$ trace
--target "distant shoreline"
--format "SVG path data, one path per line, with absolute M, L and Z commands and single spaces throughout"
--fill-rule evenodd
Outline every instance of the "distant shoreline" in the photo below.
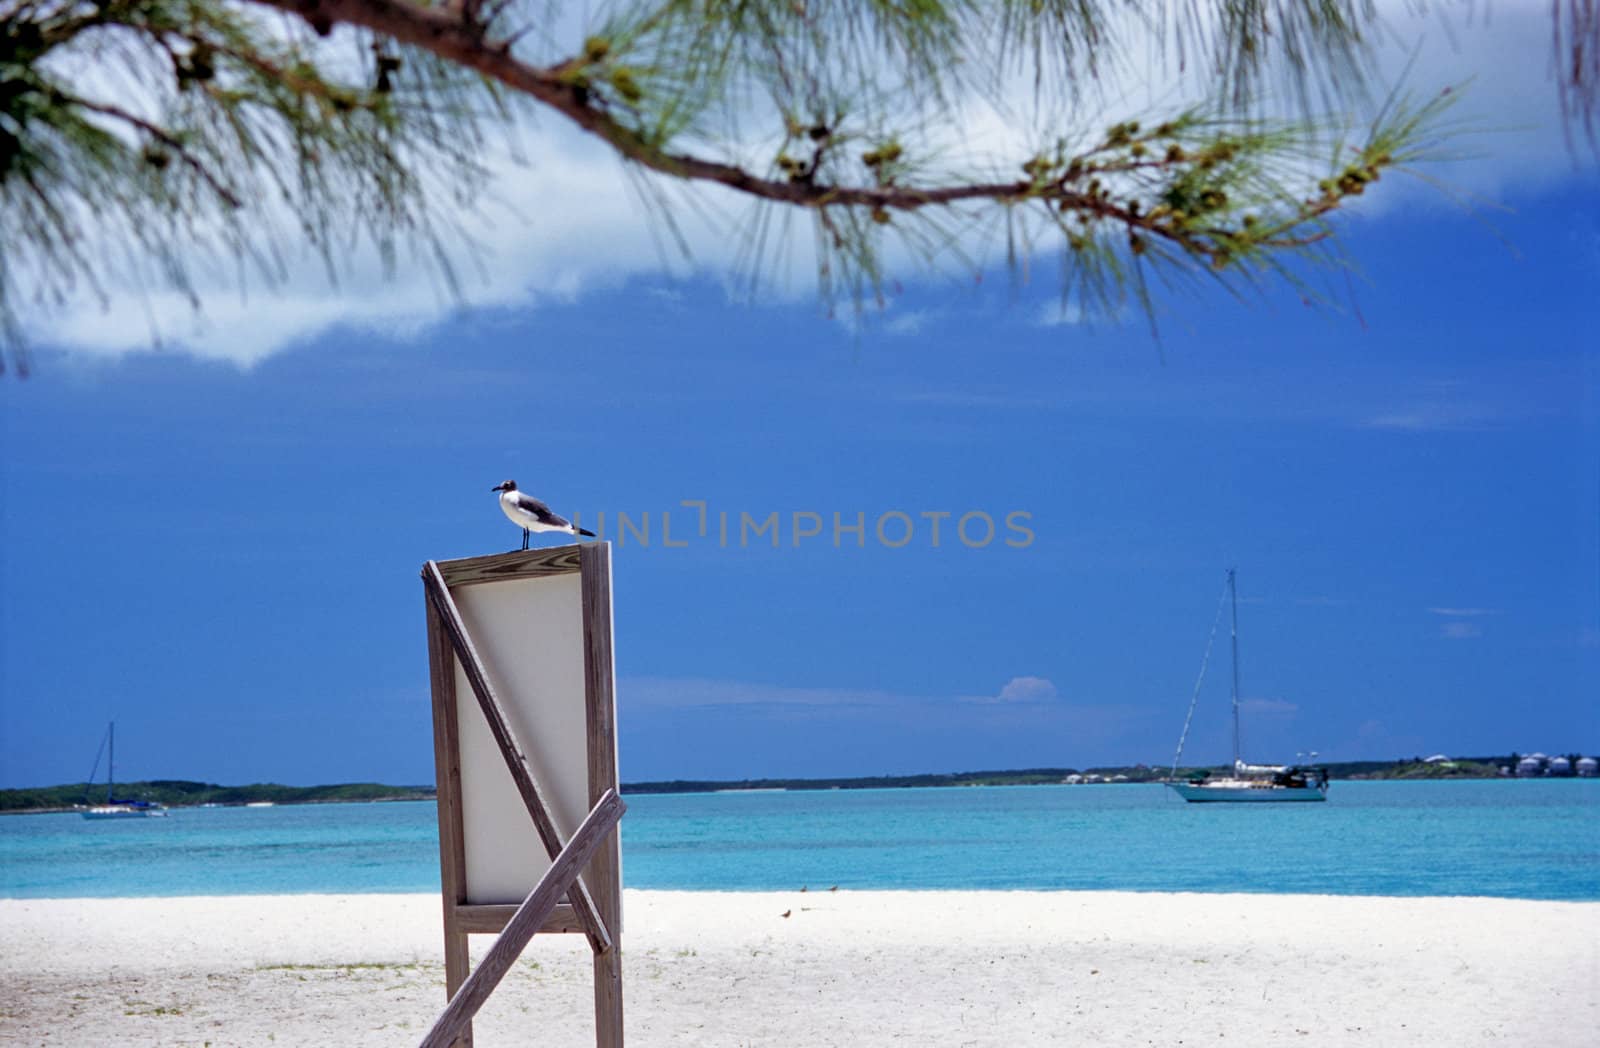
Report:
M 431 788 L 425 793 L 356 799 L 344 798 L 331 798 L 288 801 L 215 803 L 163 805 L 169 808 L 194 809 L 205 809 L 267 807 L 368 803 L 431 802 L 437 799 Z M 70 814 L 84 811 L 94 805 L 78 804 L 67 806 L 15 809 L 0 809 L 0 817 L 11 815 L 56 814 Z
M 1182 781 L 1203 774 L 1220 775 L 1229 771 L 1225 765 L 1180 766 L 1173 777 L 1170 765 L 1138 765 L 1131 766 L 1042 768 L 883 776 L 823 778 L 770 778 L 735 780 L 665 780 L 623 784 L 623 794 L 694 793 L 756 791 L 1043 785 L 1107 785 Z M 1502 779 L 1501 766 L 1516 767 L 1515 755 L 1504 757 L 1475 757 L 1441 761 L 1418 760 L 1330 762 L 1312 762 L 1312 766 L 1326 769 L 1333 780 L 1449 779 Z
M 250 805 L 290 805 L 434 800 L 436 793 L 431 785 L 392 786 L 374 783 L 353 783 L 300 787 L 269 783 L 229 786 L 180 780 L 156 780 L 116 784 L 117 799 L 152 802 L 171 808 L 227 807 L 240 808 Z M 0 790 L 0 814 L 72 813 L 104 802 L 105 786 L 79 783 L 47 787 Z
M 1159 783 L 1169 780 L 1170 766 L 1136 765 L 1079 769 L 1067 767 L 883 776 L 717 780 L 680 779 L 623 783 L 622 793 L 631 795 L 1039 785 L 1106 785 Z M 432 785 L 391 786 L 374 783 L 354 783 L 301 787 L 270 783 L 232 786 L 177 780 L 119 783 L 117 793 L 125 798 L 156 802 L 171 808 L 236 807 L 267 802 L 274 805 L 435 800 L 436 792 Z M 1517 768 L 1518 754 L 1504 756 L 1319 763 L 1334 780 L 1420 781 L 1516 778 L 1501 770 Z M 77 783 L 46 787 L 0 790 L 0 814 L 72 813 L 94 803 L 93 793 L 105 787 Z M 1221 774 L 1225 766 L 1180 766 L 1176 779 L 1183 780 L 1202 773 Z

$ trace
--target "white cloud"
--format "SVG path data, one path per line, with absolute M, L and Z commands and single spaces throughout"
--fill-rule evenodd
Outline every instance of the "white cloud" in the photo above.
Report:
M 1436 401 L 1418 404 L 1369 417 L 1361 423 L 1363 428 L 1380 429 L 1414 432 L 1443 432 L 1483 430 L 1502 420 L 1504 414 L 1500 409 L 1480 404 Z
M 1572 388 L 1575 376 L 1570 365 L 1537 358 L 1519 360 L 1514 369 L 1516 382 L 1506 380 L 1512 371 L 1451 378 L 1424 377 L 1408 380 L 1399 393 L 1387 392 L 1388 404 L 1382 407 L 1351 408 L 1348 413 L 1360 428 L 1417 433 L 1483 432 L 1506 427 L 1527 419 L 1569 413 L 1576 409 L 1577 400 L 1565 394 Z
M 891 337 L 911 337 L 921 334 L 940 318 L 941 312 L 929 310 L 911 310 L 896 312 L 893 302 L 876 303 L 867 300 L 858 306 L 848 302 L 839 302 L 830 311 L 830 320 L 852 336 L 862 336 L 876 334 Z
M 1082 306 L 1075 301 L 1063 302 L 1058 299 L 1042 304 L 1034 316 L 1034 325 L 1040 327 L 1076 326 L 1085 323 L 1089 318 Z
M 1059 697 L 1057 688 L 1049 679 L 1035 676 L 1021 676 L 1010 679 L 995 695 L 967 697 L 964 701 L 976 703 L 999 704 L 1024 704 L 1052 702 Z
M 203 308 L 197 313 L 186 296 L 174 292 L 144 293 L 134 287 L 110 288 L 105 306 L 85 300 L 64 312 L 34 319 L 30 326 L 37 341 L 96 354 L 114 355 L 159 346 L 248 366 L 271 354 L 341 326 L 403 341 L 464 310 L 536 306 L 543 301 L 570 301 L 584 292 L 616 286 L 636 277 L 684 276 L 694 270 L 656 239 L 663 231 L 640 200 L 625 170 L 609 149 L 572 130 L 544 128 L 522 147 L 534 159 L 522 165 L 505 158 L 492 164 L 496 174 L 477 213 L 459 216 L 464 235 L 447 239 L 461 295 L 453 296 L 434 261 L 403 254 L 390 275 L 375 251 L 363 247 L 344 260 L 336 283 L 330 283 L 323 260 L 308 251 L 289 262 L 287 279 L 275 289 L 254 284 L 242 295 L 229 266 L 216 266 L 194 277 Z M 674 215 L 692 251 L 693 266 L 721 274 L 733 271 L 740 238 L 734 226 L 747 207 L 718 188 L 698 188 L 699 206 L 680 208 Z M 671 294 L 657 284 L 650 293 Z
M 370 250 L 350 258 L 338 286 L 329 285 L 320 259 L 295 259 L 285 286 L 241 296 L 224 272 L 199 282 L 204 311 L 197 317 L 183 296 L 112 286 L 106 308 L 85 299 L 27 324 L 37 341 L 99 355 L 148 350 L 157 337 L 164 347 L 245 365 L 339 327 L 395 338 L 414 337 L 465 308 L 524 308 L 641 278 L 696 272 L 727 277 L 741 266 L 742 225 L 750 205 L 729 191 L 711 187 L 690 189 L 649 176 L 638 176 L 678 200 L 674 213 L 693 260 L 680 259 L 653 196 L 644 196 L 609 150 L 552 115 L 535 128 L 517 132 L 521 154 L 535 159 L 523 166 L 491 158 L 495 175 L 479 214 L 462 220 L 477 242 L 476 265 L 461 265 L 461 300 L 446 293 L 427 264 L 403 260 L 391 279 Z M 1480 76 L 1457 113 L 1471 125 L 1501 129 L 1481 139 L 1482 156 L 1439 171 L 1450 184 L 1491 195 L 1508 186 L 1536 184 L 1573 176 L 1574 164 L 1559 123 L 1551 66 L 1549 9 L 1544 0 L 1499 0 L 1489 13 L 1451 9 L 1448 29 L 1440 13 L 1413 14 L 1401 0 L 1390 0 L 1392 32 L 1380 55 L 1381 79 L 1394 80 L 1409 63 L 1408 83 L 1424 94 Z M 1180 105 L 1199 92 L 1199 75 L 1171 89 L 1172 59 L 1141 53 L 1106 70 L 1085 98 L 1112 119 Z M 941 129 L 975 156 L 998 156 L 1035 135 L 1044 122 L 1035 116 L 1013 121 L 1004 110 L 973 105 L 959 127 Z M 805 214 L 789 213 L 772 230 L 787 246 L 771 264 L 782 294 L 809 294 L 814 286 L 813 241 Z M 1492 421 L 1481 408 L 1460 404 L 1427 402 L 1374 416 L 1366 424 L 1376 428 L 1417 430 L 1477 427 Z M 992 238 L 963 237 L 960 247 L 980 266 L 1000 260 L 1005 246 Z M 1401 201 L 1440 200 L 1419 189 L 1373 194 L 1362 210 L 1370 216 Z M 1080 323 L 1081 311 L 1049 303 L 1036 314 L 1036 324 Z M 931 318 L 908 312 L 884 323 L 888 334 L 918 334 Z M 891 245 L 885 253 L 885 271 L 900 274 L 912 269 L 906 248 Z M 1025 102 L 1009 108 L 1026 115 L 1034 108 Z
M 921 333 L 924 328 L 933 318 L 933 314 L 927 311 L 912 311 L 893 316 L 884 325 L 884 330 L 886 334 L 901 336 L 915 335 Z
M 1428 613 L 1446 619 L 1440 625 L 1439 633 L 1442 638 L 1452 640 L 1466 640 L 1483 636 L 1483 626 L 1476 620 L 1500 614 L 1499 609 L 1475 607 L 1448 607 L 1441 606 L 1427 608 Z

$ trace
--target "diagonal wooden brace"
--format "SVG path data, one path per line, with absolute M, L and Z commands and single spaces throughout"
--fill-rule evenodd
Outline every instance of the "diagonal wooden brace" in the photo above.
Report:
M 506 761 L 508 769 L 548 854 L 553 859 L 564 850 L 565 845 L 550 816 L 523 750 L 518 743 L 490 683 L 453 598 L 436 563 L 430 560 L 425 566 L 423 575 L 428 593 L 450 637 L 455 655 L 460 662 L 490 729 Z M 568 893 L 575 915 L 584 928 L 594 953 L 601 954 L 612 948 L 612 936 L 597 911 L 591 895 L 580 876 L 572 881 Z
M 563 894 L 570 892 L 580 872 L 617 825 L 626 807 L 614 789 L 607 789 L 567 844 L 555 857 L 551 867 L 515 913 L 480 964 L 464 982 L 420 1044 L 420 1048 L 448 1048 L 463 1031 L 538 930 L 544 924 Z

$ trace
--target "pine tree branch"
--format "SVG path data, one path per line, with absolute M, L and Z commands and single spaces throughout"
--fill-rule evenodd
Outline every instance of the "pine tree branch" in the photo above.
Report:
M 340 23 L 365 28 L 474 70 L 561 113 L 583 130 L 603 140 L 625 158 L 657 172 L 684 179 L 716 183 L 749 195 L 777 202 L 813 206 L 841 205 L 911 208 L 966 199 L 1006 197 L 1017 191 L 1017 185 L 971 186 L 922 191 L 818 186 L 763 178 L 741 168 L 705 158 L 662 150 L 594 103 L 593 94 L 570 74 L 586 62 L 581 56 L 542 68 L 515 58 L 507 42 L 488 40 L 484 24 L 463 21 L 460 11 L 449 8 L 428 8 L 403 0 L 255 0 L 300 16 L 315 27 Z
M 230 207 L 239 208 L 244 204 L 227 184 L 218 177 L 204 161 L 187 148 L 182 140 L 163 127 L 113 104 L 95 101 L 57 92 L 58 99 L 63 103 L 97 113 L 129 125 L 145 133 L 169 149 L 204 181 L 218 197 Z
M 1210 129 L 1217 137 L 1203 149 L 1187 151 L 1166 141 L 1187 131 L 1207 131 L 1189 117 L 1140 134 L 1138 123 L 1116 124 L 1100 144 L 1075 158 L 1035 156 L 1021 165 L 1026 179 L 932 185 L 908 184 L 897 146 L 883 146 L 861 158 L 877 184 L 843 184 L 816 177 L 840 141 L 829 128 L 790 128 L 790 135 L 811 139 L 812 156 L 804 162 L 780 153 L 777 164 L 785 177 L 767 177 L 737 165 L 666 149 L 617 118 L 614 101 L 595 87 L 604 51 L 576 55 L 543 67 L 517 58 L 508 41 L 490 39 L 487 22 L 467 23 L 459 7 L 427 8 L 411 0 L 253 0 L 299 15 L 316 27 L 339 23 L 363 28 L 470 69 L 559 112 L 627 160 L 669 177 L 720 185 L 754 199 L 813 210 L 828 244 L 846 268 L 876 284 L 876 260 L 869 230 L 892 221 L 891 212 L 909 213 L 970 203 L 1029 206 L 1043 214 L 1083 264 L 1119 273 L 1110 242 L 1090 229 L 1107 223 L 1119 230 L 1134 271 L 1141 257 L 1222 272 L 1231 268 L 1284 270 L 1269 253 L 1307 249 L 1329 239 L 1326 217 L 1396 163 L 1393 146 L 1373 139 L 1356 149 L 1348 167 L 1319 183 L 1316 194 L 1296 198 L 1254 190 L 1254 203 L 1273 212 L 1263 217 L 1251 214 L 1219 187 L 1251 176 L 1251 167 L 1287 143 L 1281 131 Z M 871 218 L 837 223 L 829 214 L 860 211 Z M 1069 228 L 1067 217 L 1081 220 L 1082 229 Z M 825 286 L 830 267 L 822 263 Z
M 545 28 L 529 7 L 511 25 L 512 0 L 52 0 L 9 8 L 0 3 L 0 189 L 11 178 L 34 191 L 0 196 L 0 234 L 23 247 L 0 270 L 0 353 L 20 345 L 14 304 L 63 297 L 76 281 L 96 282 L 113 265 L 101 254 L 67 249 L 79 231 L 61 216 L 95 215 L 185 289 L 194 244 L 248 256 L 272 240 L 263 216 L 284 213 L 327 260 L 364 235 L 389 264 L 399 242 L 439 248 L 429 204 L 445 185 L 467 207 L 484 177 L 483 101 L 504 117 L 508 95 L 557 112 L 637 170 L 730 190 L 749 200 L 807 210 L 816 222 L 824 298 L 838 285 L 860 298 L 880 286 L 886 234 L 928 257 L 959 252 L 960 230 L 999 220 L 1009 240 L 1032 253 L 1041 234 L 1073 252 L 1068 272 L 1095 296 L 1133 284 L 1144 302 L 1144 270 L 1152 264 L 1227 280 L 1290 272 L 1280 260 L 1329 236 L 1328 216 L 1387 170 L 1420 158 L 1440 107 L 1398 105 L 1352 145 L 1335 126 L 1275 126 L 1219 101 L 1140 132 L 1138 123 L 1115 124 L 1096 144 L 1085 144 L 1082 114 L 1065 116 L 1036 154 L 997 167 L 951 145 L 945 129 L 963 130 L 963 100 L 989 97 L 1019 62 L 1056 69 L 1044 91 L 1069 99 L 1100 41 L 1096 10 L 1071 0 L 905 5 L 899 0 L 813 0 L 803 5 L 655 0 L 620 6 L 575 51 L 545 40 L 537 53 L 518 39 Z M 99 62 L 149 94 L 150 107 L 96 91 L 114 78 L 72 78 L 73 62 Z M 763 114 L 777 154 L 769 162 L 740 148 L 749 113 Z M 1287 18 L 1358 0 L 1246 0 L 1246 7 L 1288 3 Z M 1340 54 L 1346 29 L 1333 23 L 1308 37 Z M 996 10 L 1012 19 L 996 44 L 985 21 Z M 145 145 L 141 159 L 107 124 L 119 124 Z
M 563 114 L 584 131 L 606 142 L 624 158 L 656 172 L 681 179 L 713 183 L 761 200 L 818 209 L 865 208 L 878 215 L 974 201 L 1005 203 L 1042 202 L 1067 211 L 1145 230 L 1168 239 L 1188 251 L 1211 254 L 1191 237 L 1152 221 L 1129 202 L 1114 200 L 1107 192 L 1080 189 L 1072 178 L 977 182 L 942 186 L 829 184 L 815 181 L 808 172 L 780 180 L 761 176 L 744 168 L 696 155 L 666 151 L 614 117 L 605 101 L 573 75 L 590 61 L 579 55 L 547 67 L 534 66 L 514 56 L 508 43 L 489 39 L 486 24 L 464 21 L 458 7 L 428 8 L 406 0 L 254 0 L 301 16 L 315 26 L 338 23 L 362 27 L 474 70 Z M 1283 241 L 1280 247 L 1313 242 L 1317 237 Z M 1159 160 L 1142 166 L 1161 167 Z M 1319 205 L 1318 214 L 1330 209 Z

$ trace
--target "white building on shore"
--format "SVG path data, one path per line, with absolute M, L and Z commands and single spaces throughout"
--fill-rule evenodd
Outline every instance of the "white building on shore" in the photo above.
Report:
M 1600 777 L 1600 760 L 1592 756 L 1582 756 L 1575 759 L 1564 756 L 1550 756 L 1536 752 L 1519 758 L 1513 773 L 1520 778 L 1547 777 L 1582 777 L 1587 778 Z

